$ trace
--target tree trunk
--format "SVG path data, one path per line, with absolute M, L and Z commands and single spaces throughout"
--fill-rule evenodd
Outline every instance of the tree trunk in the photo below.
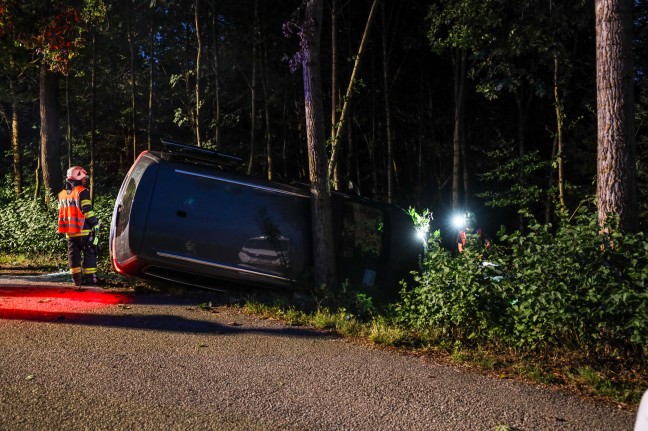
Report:
M 638 227 L 634 130 L 634 94 L 632 46 L 632 0 L 595 0 L 596 35 L 597 94 L 598 136 L 597 182 L 598 223 L 603 227 L 609 214 L 618 215 L 620 223 L 620 228 L 625 231 L 636 231 Z
M 368 144 L 369 156 L 371 168 L 371 177 L 372 181 L 371 190 L 371 197 L 377 201 L 379 192 L 378 187 L 379 184 L 378 179 L 379 174 L 378 171 L 378 160 L 376 145 L 377 126 L 376 121 L 376 93 L 375 89 L 376 85 L 375 70 L 375 60 L 372 56 L 372 87 L 375 90 L 371 92 L 371 135 Z
M 135 65 L 134 67 L 135 57 L 134 37 L 133 30 L 133 21 L 134 17 L 133 8 L 133 0 L 128 0 L 127 9 L 127 35 L 130 53 L 130 79 L 131 113 L 131 124 L 130 124 L 132 136 L 132 149 L 133 163 L 137 157 L 137 139 L 136 116 L 136 102 L 135 79 Z
M 464 93 L 465 83 L 465 69 L 466 53 L 464 49 L 458 48 L 454 51 L 453 65 L 454 67 L 454 118 L 453 141 L 452 201 L 452 207 L 453 211 L 459 210 L 460 200 L 461 161 L 461 145 L 464 131 L 463 116 L 465 92 Z
M 337 59 L 337 4 L 336 0 L 331 0 L 331 139 L 331 145 L 337 146 L 336 137 L 337 110 L 338 106 Z M 339 190 L 339 176 L 337 163 L 333 163 L 333 186 L 335 190 Z M 333 159 L 333 154 L 331 157 L 331 162 Z M 329 177 L 331 174 L 329 171 Z
M 346 128 L 347 134 L 348 151 L 347 164 L 347 171 L 346 178 L 353 183 L 354 190 L 359 196 L 360 192 L 360 177 L 357 151 L 356 147 L 353 124 L 353 104 L 350 102 L 347 112 L 347 124 Z
M 331 198 L 328 181 L 325 142 L 324 111 L 321 93 L 320 58 L 320 37 L 323 12 L 323 0 L 305 0 L 305 13 L 303 26 L 301 34 L 302 42 L 302 63 L 304 87 L 305 110 L 309 163 L 309 174 L 311 185 L 311 198 L 312 208 L 314 272 L 316 287 L 325 286 L 330 289 L 337 288 L 331 208 Z
M 215 0 L 212 4 L 212 33 L 214 80 L 214 88 L 213 92 L 214 100 L 214 139 L 217 150 L 220 146 L 221 142 L 221 112 L 220 89 L 218 42 L 218 23 L 216 6 L 217 2 Z
M 43 183 L 45 191 L 45 203 L 50 204 L 50 196 L 57 194 L 60 190 L 61 179 L 62 177 L 60 155 L 61 136 L 59 128 L 60 126 L 60 114 L 58 104 L 58 75 L 49 71 L 47 65 L 43 64 L 40 67 L 40 128 L 41 156 Z
M 194 10 L 195 32 L 197 44 L 195 83 L 195 106 L 194 121 L 196 145 L 202 147 L 200 129 L 200 103 L 201 99 L 200 90 L 200 71 L 201 63 L 200 65 L 202 46 L 200 33 L 199 12 L 199 8 L 200 0 L 194 0 Z
M 261 65 L 262 87 L 264 102 L 265 134 L 266 169 L 267 179 L 269 180 L 273 180 L 273 169 L 272 146 L 272 134 L 270 110 L 270 97 L 268 77 L 268 69 L 267 48 L 264 43 Z
M 91 199 L 94 199 L 95 183 L 95 167 L 96 162 L 95 158 L 96 148 L 96 80 L 97 66 L 96 62 L 97 58 L 96 47 L 96 29 L 93 27 L 91 31 L 92 51 L 91 76 L 91 101 L 90 124 L 90 146 L 89 150 L 90 154 L 90 189 Z
M 254 0 L 253 36 L 252 41 L 252 76 L 250 86 L 251 107 L 250 112 L 250 117 L 251 121 L 250 128 L 250 155 L 248 165 L 247 174 L 252 175 L 255 156 L 255 143 L 256 135 L 255 137 L 256 121 L 256 76 L 257 72 L 256 68 L 257 64 L 257 43 L 258 21 L 258 0 Z
M 40 176 L 41 166 L 41 155 L 40 155 L 42 151 L 39 151 L 37 158 L 37 164 L 36 168 L 34 172 L 35 176 L 34 186 L 34 190 L 33 203 L 35 206 L 38 201 L 38 198 L 40 190 L 40 182 L 41 174 Z M 39 146 L 42 147 L 42 141 Z
M 561 207 L 565 208 L 564 174 L 563 165 L 564 157 L 563 148 L 564 144 L 563 139 L 563 119 L 562 104 L 559 93 L 558 70 L 559 63 L 557 56 L 554 56 L 554 98 L 556 118 L 556 141 L 557 153 L 556 155 L 557 159 L 558 181 L 559 200 Z
M 19 137 L 19 124 L 18 107 L 16 102 L 12 102 L 12 107 L 11 132 L 11 136 L 13 159 L 13 167 L 15 194 L 19 197 L 22 193 L 22 176 L 21 155 L 21 151 Z
M 69 77 L 67 74 L 65 77 L 65 100 L 66 106 L 67 128 L 67 132 L 66 137 L 67 143 L 68 167 L 72 165 L 72 160 L 73 156 L 72 151 L 72 138 L 71 127 L 70 114 L 69 91 Z
M 352 96 L 352 92 L 355 82 L 356 76 L 362 56 L 371 24 L 373 21 L 378 0 L 374 0 L 369 14 L 355 61 L 351 76 L 346 92 L 339 123 L 334 120 L 335 130 L 331 144 L 331 158 L 328 165 L 328 175 L 332 176 L 336 166 L 339 152 L 339 145 L 338 145 L 341 135 L 342 128 L 347 117 L 346 112 L 348 108 L 348 104 Z M 336 191 L 338 188 L 337 184 L 333 184 Z
M 382 22 L 382 38 L 383 80 L 385 111 L 386 132 L 387 150 L 387 202 L 391 204 L 394 200 L 394 176 L 395 174 L 393 152 L 392 132 L 391 121 L 391 111 L 389 95 L 389 82 L 388 59 L 387 41 L 386 36 L 387 31 L 386 24 L 385 9 L 384 2 L 381 2 Z
M 149 32 L 149 49 L 150 53 L 149 62 L 149 86 L 148 109 L 147 139 L 147 147 L 149 151 L 152 149 L 152 134 L 153 112 L 154 88 L 154 63 L 155 58 L 154 33 L 155 27 L 154 25 L 153 10 L 151 16 Z

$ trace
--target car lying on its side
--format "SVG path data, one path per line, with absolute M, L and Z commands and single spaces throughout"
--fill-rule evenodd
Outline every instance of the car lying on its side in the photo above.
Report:
M 307 186 L 283 184 L 237 173 L 234 168 L 240 163 L 240 159 L 226 154 L 163 140 L 163 151 L 143 151 L 130 169 L 124 180 L 115 203 L 109 241 L 112 262 L 116 272 L 140 278 L 163 280 L 215 289 L 219 289 L 219 280 L 266 286 L 292 287 L 298 281 L 306 281 L 313 268 L 310 191 Z M 332 199 L 335 244 L 339 277 L 377 298 L 392 298 L 399 289 L 399 281 L 416 268 L 422 247 L 410 216 L 400 208 L 351 195 L 333 192 Z

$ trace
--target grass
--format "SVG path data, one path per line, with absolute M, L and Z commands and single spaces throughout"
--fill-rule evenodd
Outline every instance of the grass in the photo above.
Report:
M 44 272 L 63 269 L 67 267 L 66 261 L 65 261 L 63 256 L 58 256 L 42 255 L 30 256 L 22 254 L 0 254 L 0 270 L 13 271 L 27 271 L 32 270 L 38 272 Z

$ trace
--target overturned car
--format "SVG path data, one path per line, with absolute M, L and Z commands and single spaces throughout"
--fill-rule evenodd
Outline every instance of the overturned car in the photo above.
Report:
M 237 173 L 234 168 L 242 161 L 238 157 L 164 140 L 162 151 L 143 151 L 130 169 L 124 180 L 115 203 L 109 240 L 110 252 L 114 269 L 121 274 L 147 279 L 160 280 L 220 290 L 219 281 L 231 281 L 262 286 L 294 287 L 298 282 L 307 281 L 313 266 L 310 190 L 306 185 L 287 185 Z M 334 191 L 332 198 L 334 233 L 339 278 L 377 298 L 392 298 L 399 289 L 399 281 L 416 268 L 422 246 L 409 215 L 398 207 Z

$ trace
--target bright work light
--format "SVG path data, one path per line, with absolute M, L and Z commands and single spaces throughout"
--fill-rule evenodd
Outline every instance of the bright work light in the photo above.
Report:
M 464 216 L 462 215 L 455 215 L 452 220 L 452 224 L 458 229 L 463 229 L 461 228 L 465 227 L 465 223 L 466 221 Z
M 429 227 L 428 225 L 424 225 L 416 228 L 416 232 L 417 236 L 423 243 L 423 244 L 427 244 L 428 235 Z

